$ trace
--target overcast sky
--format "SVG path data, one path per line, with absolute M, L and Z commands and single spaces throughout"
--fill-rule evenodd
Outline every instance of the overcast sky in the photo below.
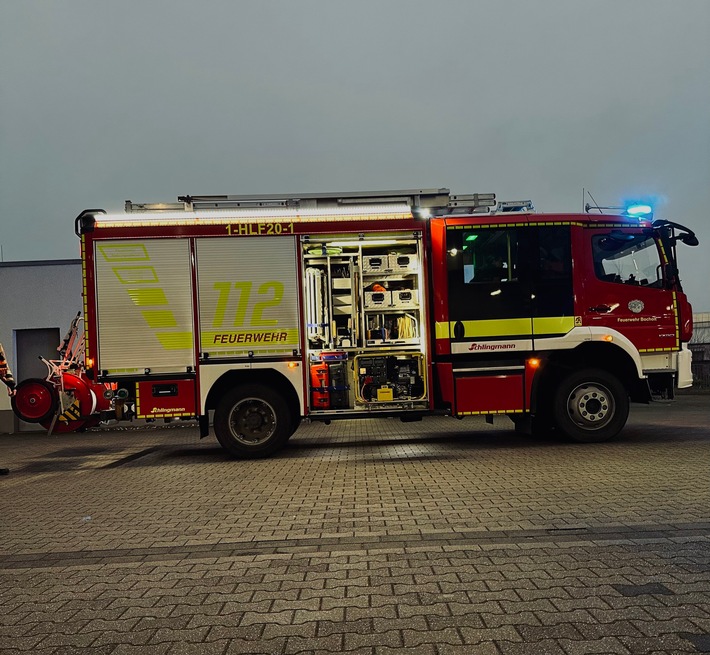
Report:
M 681 274 L 696 311 L 710 311 L 710 7 L 710 0 L 360 0 L 356 2 L 335 0 L 0 0 L 0 240 L 5 261 L 79 257 L 72 219 L 84 208 L 122 210 L 125 199 L 141 202 L 174 201 L 178 195 L 304 192 L 447 187 L 458 193 L 495 192 L 499 199 L 532 199 L 538 211 L 581 211 L 583 187 L 602 205 L 616 205 L 631 197 L 656 196 L 658 216 L 686 224 L 699 234 L 701 247 L 681 249 Z

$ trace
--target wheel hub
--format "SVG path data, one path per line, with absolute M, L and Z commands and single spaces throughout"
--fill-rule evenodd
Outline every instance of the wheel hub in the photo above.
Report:
M 234 438 L 244 444 L 254 446 L 268 440 L 272 435 L 276 427 L 276 414 L 270 404 L 261 399 L 255 398 L 247 398 L 238 403 L 233 409 L 230 418 L 230 427 Z
M 16 414 L 23 420 L 29 422 L 39 422 L 54 410 L 56 399 L 56 394 L 50 384 L 42 380 L 30 380 L 22 382 L 18 385 L 16 393 L 11 402 Z
M 612 420 L 615 410 L 613 397 L 603 385 L 596 383 L 584 383 L 577 386 L 569 395 L 567 405 L 569 415 L 577 425 L 585 429 L 596 430 L 602 428 Z

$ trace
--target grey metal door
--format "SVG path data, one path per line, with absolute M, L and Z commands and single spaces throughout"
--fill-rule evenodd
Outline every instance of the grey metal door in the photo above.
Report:
M 46 365 L 38 358 L 41 356 L 47 359 L 54 359 L 58 357 L 57 348 L 60 344 L 60 331 L 58 327 L 54 328 L 20 329 L 15 331 L 15 349 L 17 366 L 15 371 L 13 371 L 15 379 L 19 382 L 28 378 L 46 378 L 48 371 Z M 15 418 L 18 431 L 34 431 L 44 429 L 37 424 L 27 423 Z

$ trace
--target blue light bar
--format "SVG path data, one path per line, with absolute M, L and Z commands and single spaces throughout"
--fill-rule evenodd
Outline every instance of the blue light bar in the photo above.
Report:
M 649 217 L 653 214 L 653 209 L 650 205 L 643 203 L 636 203 L 636 204 L 627 205 L 626 212 L 627 215 L 633 217 Z

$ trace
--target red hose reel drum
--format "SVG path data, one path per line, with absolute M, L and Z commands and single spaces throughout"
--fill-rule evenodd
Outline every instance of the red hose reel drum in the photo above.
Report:
M 93 383 L 81 372 L 74 373 L 62 372 L 63 390 L 59 380 L 28 379 L 17 385 L 17 393 L 12 399 L 13 410 L 19 418 L 28 422 L 39 423 L 46 429 L 52 428 L 52 432 L 64 433 L 78 430 L 96 425 L 100 422 L 99 412 L 110 408 L 110 398 L 104 397 L 105 385 Z M 54 420 L 60 405 L 60 393 L 62 398 L 64 411 Z M 96 415 L 90 419 L 84 418 Z
M 17 385 L 15 394 L 11 399 L 12 410 L 21 420 L 31 423 L 39 423 L 47 419 L 51 420 L 57 410 L 59 399 L 55 385 L 47 380 L 36 378 L 29 378 L 22 381 Z

